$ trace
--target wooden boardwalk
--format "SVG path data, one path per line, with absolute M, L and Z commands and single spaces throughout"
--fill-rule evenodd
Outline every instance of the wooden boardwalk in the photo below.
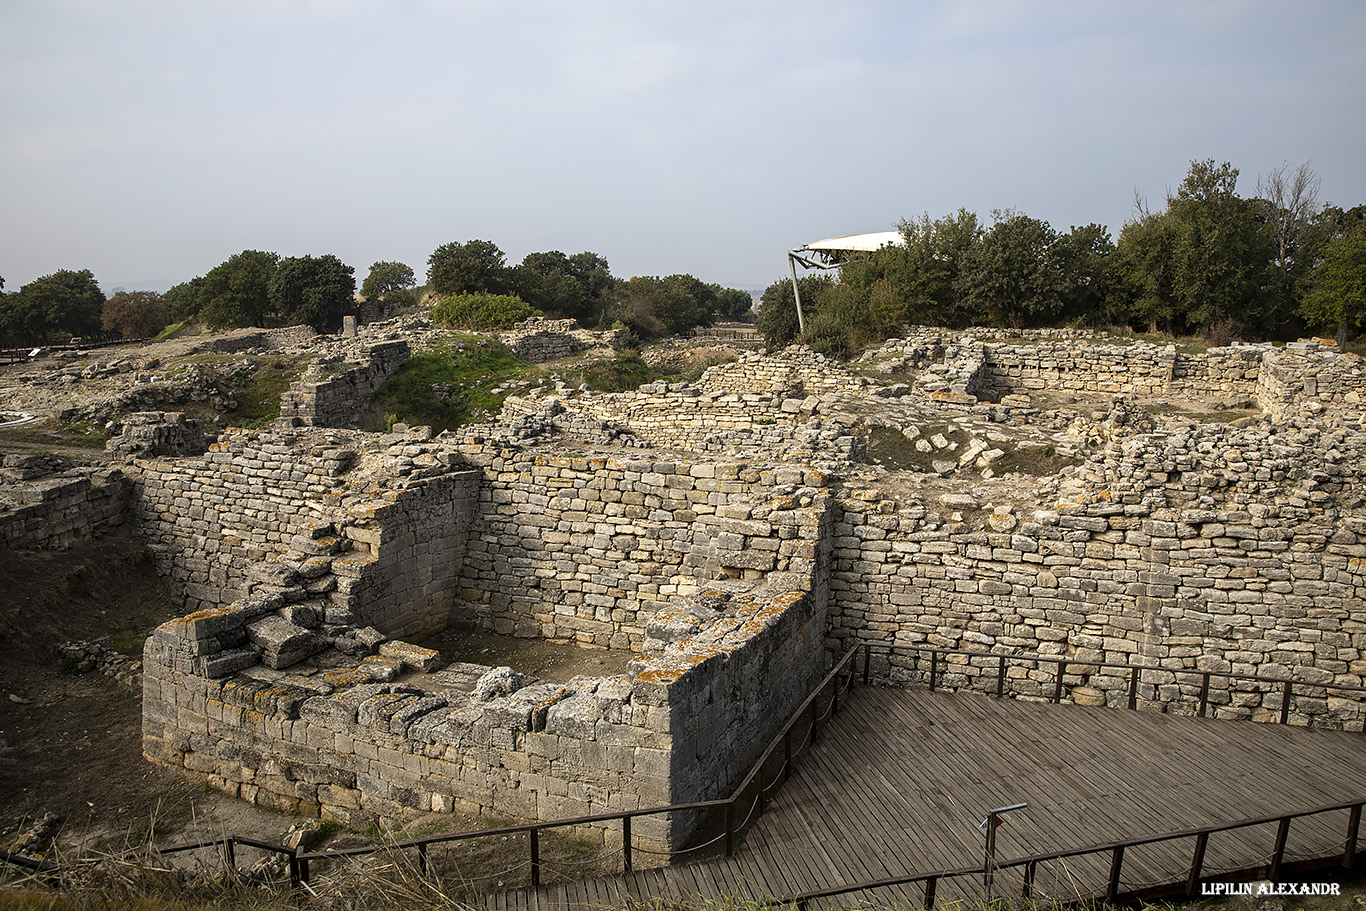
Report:
M 486 907 L 558 909 L 621 907 L 624 897 L 678 899 L 732 895 L 762 898 L 981 863 L 983 854 L 981 823 L 987 809 L 1025 801 L 1029 809 L 1008 815 L 998 832 L 999 860 L 1297 811 L 1366 796 L 1366 738 L 1363 734 L 982 697 L 862 686 L 854 689 L 754 825 L 731 857 L 486 896 Z M 1205 862 L 1206 876 L 1266 861 L 1273 851 L 1277 827 L 1269 824 L 1211 836 Z M 1185 877 L 1194 839 L 1128 850 L 1121 879 L 1125 890 Z M 1035 892 L 1060 898 L 1104 891 L 1109 868 L 1108 854 L 1039 865 Z M 1349 816 L 1345 809 L 1292 824 L 1286 861 L 1341 852 Z M 874 901 L 920 905 L 922 885 L 842 897 L 835 905 Z M 981 876 L 940 882 L 935 902 L 980 898 Z M 1022 883 L 1020 870 L 998 873 L 998 894 L 1018 894 Z

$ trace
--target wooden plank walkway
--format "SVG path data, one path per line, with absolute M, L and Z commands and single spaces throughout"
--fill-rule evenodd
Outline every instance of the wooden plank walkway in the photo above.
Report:
M 1366 734 L 1282 726 L 899 689 L 858 687 L 821 731 L 817 744 L 798 759 L 793 777 L 772 797 L 766 814 L 748 831 L 733 858 L 679 865 L 488 896 L 487 908 L 583 909 L 622 906 L 624 898 L 772 897 L 889 877 L 974 865 L 983 859 L 983 834 L 978 827 L 989 808 L 1027 801 L 1029 809 L 1008 815 L 998 832 L 999 860 L 1296 811 L 1366 796 Z M 1126 851 L 1122 879 L 1124 890 L 1184 876 L 1189 867 L 1193 838 Z M 1205 864 L 1206 875 L 1263 862 L 1272 854 L 1276 833 L 1274 823 L 1210 837 Z M 1064 897 L 1103 891 L 1110 867 L 1107 855 L 1039 865 L 1035 886 L 1041 895 Z M 1340 852 L 1347 827 L 1347 810 L 1296 821 L 1291 828 L 1286 861 Z M 919 906 L 923 889 L 919 884 L 845 896 L 834 904 L 899 901 Z M 980 898 L 980 876 L 940 882 L 936 902 Z M 1021 871 L 998 873 L 998 894 L 1019 894 Z

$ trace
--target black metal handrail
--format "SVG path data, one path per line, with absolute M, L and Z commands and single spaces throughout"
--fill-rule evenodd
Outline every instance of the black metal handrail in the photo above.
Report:
M 1056 852 L 1035 854 L 993 864 L 994 870 L 1025 867 L 1021 898 L 1031 899 L 1038 864 L 1095 854 L 1110 853 L 1111 861 L 1104 899 L 1110 903 L 1140 898 L 1153 898 L 1182 894 L 1193 897 L 1203 878 L 1204 857 L 1210 835 L 1270 823 L 1277 823 L 1277 833 L 1269 862 L 1218 874 L 1222 877 L 1235 877 L 1265 870 L 1272 882 L 1293 868 L 1308 869 L 1340 863 L 1344 869 L 1354 868 L 1356 858 L 1362 809 L 1366 801 L 1359 798 L 1302 811 L 1252 818 L 1231 823 L 1169 832 L 1121 841 L 1114 841 Z M 1121 893 L 1120 887 L 1124 853 L 1128 849 L 1191 837 L 1196 839 L 1188 872 L 1182 878 Z M 1345 809 L 1350 810 L 1343 852 L 1294 864 L 1284 863 L 1290 825 L 1293 820 Z M 984 874 L 983 865 L 947 869 L 840 885 L 765 901 L 763 906 L 790 905 L 805 909 L 811 901 L 867 890 L 924 883 L 923 908 L 932 911 L 939 880 Z
M 1332 683 L 1318 683 L 1290 678 L 1157 665 L 1084 660 L 1073 657 L 1005 653 L 894 644 L 877 646 L 887 651 L 889 658 L 896 651 L 930 655 L 930 668 L 925 680 L 929 689 L 936 689 L 940 675 L 941 657 L 954 656 L 997 660 L 995 696 L 1005 696 L 1006 669 L 1010 662 L 1050 663 L 1057 666 L 1051 703 L 1061 702 L 1068 667 L 1080 666 L 1128 671 L 1129 677 L 1127 696 L 1129 709 L 1137 709 L 1139 683 L 1143 672 L 1148 671 L 1201 677 L 1201 688 L 1197 716 L 1205 717 L 1209 707 L 1210 684 L 1213 678 L 1247 681 L 1279 687 L 1282 691 L 1279 723 L 1288 723 L 1290 708 L 1297 687 L 1303 690 L 1320 689 L 1366 697 L 1366 687 Z M 1364 714 L 1362 731 L 1366 731 L 1366 712 Z M 867 682 L 867 663 L 865 659 L 865 682 Z

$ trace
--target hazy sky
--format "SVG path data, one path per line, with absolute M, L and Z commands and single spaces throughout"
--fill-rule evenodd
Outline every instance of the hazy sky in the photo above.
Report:
M 247 247 L 292 255 L 334 253 L 355 267 L 358 284 L 374 260 L 400 260 L 423 276 L 430 251 L 449 240 L 492 239 L 514 263 L 533 250 L 596 251 L 619 277 L 682 272 L 733 287 L 761 288 L 784 274 L 786 249 L 827 236 L 893 229 L 903 217 L 1013 208 L 1066 229 L 1099 221 L 1117 237 L 1138 192 L 1159 206 L 1196 158 L 1230 162 L 1240 169 L 1239 192 L 1251 197 L 1259 173 L 1309 160 L 1322 181 L 1320 200 L 1348 207 L 1366 201 L 1366 3 L 1265 0 L 955 2 L 660 2 L 387 0 L 0 0 L 0 272 L 9 290 L 60 268 L 92 268 L 104 289 L 186 281 Z

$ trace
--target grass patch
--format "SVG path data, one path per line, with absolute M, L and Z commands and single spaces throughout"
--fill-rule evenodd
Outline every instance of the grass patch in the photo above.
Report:
M 950 444 L 957 443 L 957 448 L 932 448 L 925 453 L 916 448 L 915 441 L 907 438 L 899 428 L 883 425 L 874 425 L 870 428 L 867 443 L 868 457 L 873 463 L 892 470 L 907 470 L 927 473 L 934 471 L 933 461 L 955 461 L 968 442 L 968 435 L 958 427 L 946 424 L 922 427 L 918 438 L 927 440 L 940 433 Z
M 162 341 L 173 337 L 185 329 L 187 325 L 187 321 L 181 321 L 167 326 L 160 331 L 153 339 L 153 341 Z
M 587 364 L 573 375 L 575 383 L 584 383 L 597 392 L 614 392 L 633 391 L 643 384 L 655 381 L 659 376 L 636 352 L 627 350 L 620 353 L 609 360 Z
M 697 383 L 705 371 L 713 366 L 734 362 L 738 359 L 736 355 L 724 352 L 715 352 L 691 359 L 685 368 L 674 374 L 669 374 L 664 377 L 670 382 L 677 382 L 693 384 Z
M 227 390 L 238 404 L 233 416 L 236 424 L 249 429 L 259 427 L 280 417 L 280 398 L 289 388 L 291 383 L 299 379 L 306 359 L 288 356 L 267 356 L 253 359 L 256 366 L 251 372 L 243 371 L 235 374 L 229 382 Z
M 395 421 L 416 425 L 428 425 L 438 432 L 489 418 L 500 410 L 507 393 L 494 390 L 505 382 L 539 375 L 539 371 L 517 357 L 500 342 L 480 336 L 466 336 L 448 347 L 435 348 L 415 355 L 378 391 L 361 423 L 362 430 L 386 432 Z
M 1058 453 L 1052 444 L 1041 447 L 1004 447 L 1006 454 L 990 466 L 996 474 L 1015 473 L 1037 477 L 1053 476 L 1066 467 L 1081 464 L 1079 459 Z
M 109 437 L 108 433 L 102 428 L 85 421 L 63 425 L 62 442 L 66 445 L 88 449 L 103 450 Z

